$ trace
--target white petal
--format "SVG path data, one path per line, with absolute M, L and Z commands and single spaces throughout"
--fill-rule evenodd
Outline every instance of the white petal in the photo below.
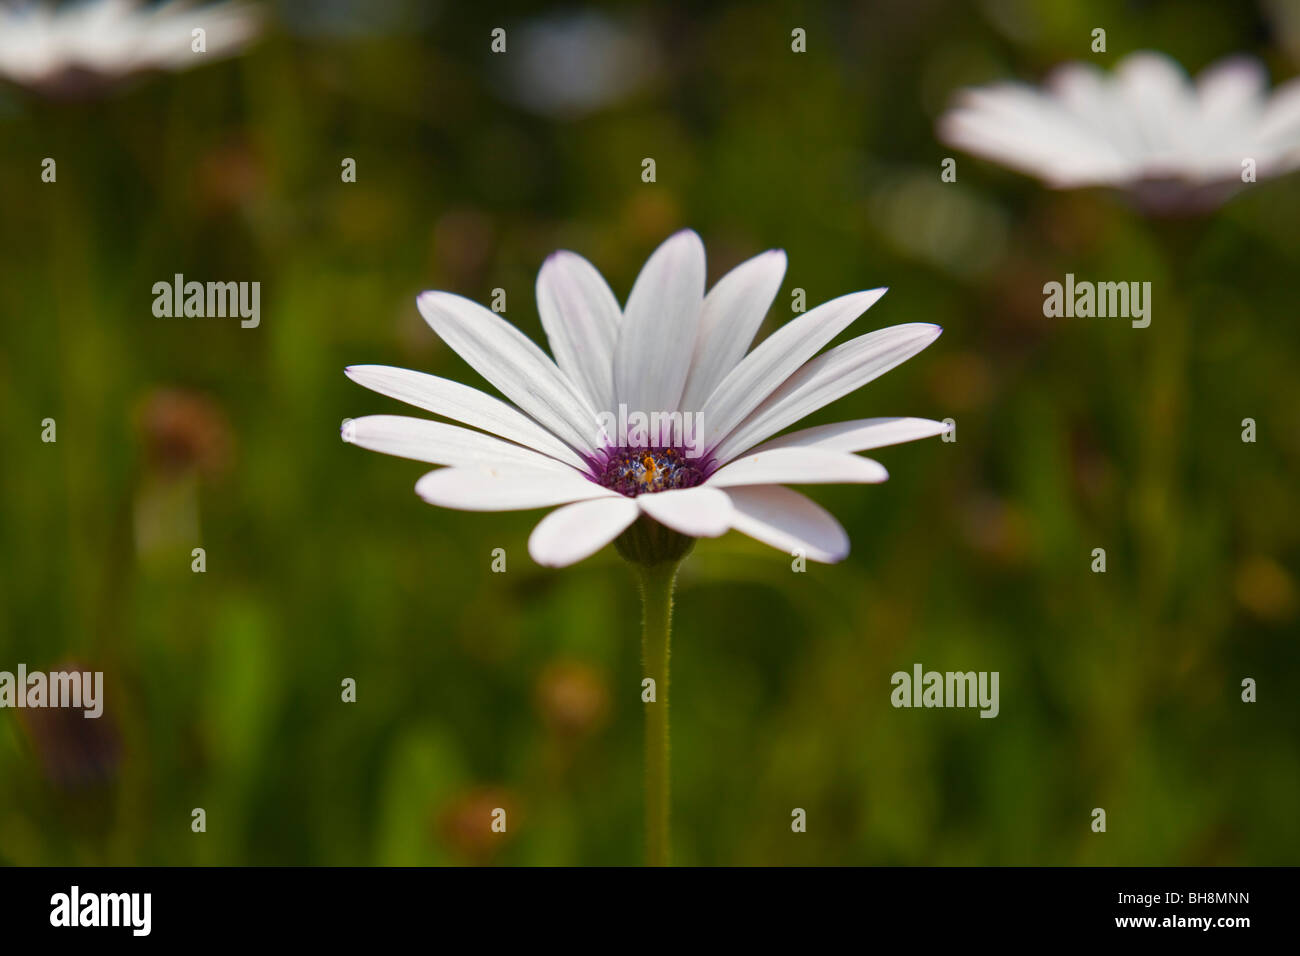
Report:
M 615 352 L 614 387 L 616 402 L 626 404 L 630 413 L 676 412 L 693 353 L 703 297 L 705 277 L 705 255 L 701 240 L 693 231 L 685 230 L 670 237 L 654 252 L 641 271 L 628 298 Z
M 1116 79 L 1125 95 L 1139 99 L 1144 97 L 1171 104 L 1192 89 L 1189 78 L 1179 63 L 1165 53 L 1143 49 L 1128 55 L 1117 64 L 1114 73 Z
M 886 290 L 882 288 L 842 296 L 821 305 L 791 321 L 769 336 L 733 369 L 710 396 L 700 414 L 700 423 L 709 444 L 719 441 L 726 435 L 805 362 L 881 297 Z
M 813 501 L 793 490 L 774 485 L 733 488 L 726 492 L 733 502 L 732 525 L 734 529 L 790 554 L 801 553 L 812 560 L 824 563 L 836 563 L 848 555 L 850 546 L 848 535 L 836 519 Z
M 1044 84 L 1053 97 L 1075 114 L 1090 121 L 1099 121 L 1106 110 L 1111 107 L 1110 96 L 1107 86 L 1110 77 L 1093 63 L 1070 62 L 1057 67 L 1050 74 Z
M 748 260 L 733 269 L 715 284 L 705 297 L 701 312 L 700 325 L 689 372 L 680 406 L 682 410 L 698 411 L 723 379 L 743 358 L 774 299 L 784 278 L 787 263 L 784 251 L 772 250 Z
M 943 331 L 939 326 L 923 323 L 911 323 L 879 330 L 856 338 L 806 363 L 744 420 L 711 454 L 719 462 L 725 463 L 736 455 L 827 404 L 853 391 L 919 352 L 936 339 Z
M 515 408 L 496 398 L 464 384 L 413 370 L 377 365 L 361 365 L 345 368 L 345 375 L 366 388 L 433 413 L 491 433 L 529 447 L 579 468 L 584 468 L 584 462 L 571 448 Z
M 597 423 L 596 414 L 590 403 L 542 350 L 517 329 L 491 311 L 463 297 L 444 292 L 428 291 L 418 296 L 417 305 L 422 315 L 438 335 L 486 379 L 524 411 L 561 439 L 582 453 L 593 454 Z
M 132 32 L 138 31 L 131 46 L 136 68 L 144 68 L 152 64 L 171 70 L 187 69 L 208 56 L 216 58 L 232 55 L 248 44 L 260 31 L 261 10 L 247 5 L 232 3 L 219 3 L 193 9 L 186 3 L 172 3 L 146 9 L 137 27 L 132 28 Z M 192 30 L 196 25 L 205 28 L 206 53 L 204 57 L 195 57 L 191 48 Z
M 348 420 L 342 430 L 343 440 L 369 450 L 438 465 L 515 465 L 520 467 L 574 473 L 573 468 L 535 451 L 480 432 L 449 424 L 402 416 L 376 415 Z
M 710 476 L 707 483 L 713 487 L 794 483 L 878 483 L 887 480 L 888 475 L 884 467 L 874 460 L 825 449 L 797 447 L 750 453 L 737 458 Z
M 572 252 L 560 251 L 547 258 L 538 275 L 536 293 L 540 317 L 558 367 L 583 391 L 596 411 L 613 410 L 613 357 L 621 315 L 617 300 L 601 275 L 587 260 Z
M 754 454 L 772 449 L 792 447 L 815 447 L 847 453 L 854 453 L 943 434 L 947 427 L 943 422 L 911 417 L 895 417 L 852 420 L 817 426 L 782 435 L 753 449 Z
M 577 474 L 535 469 L 525 469 L 506 464 L 499 466 L 469 466 L 445 468 L 426 473 L 416 484 L 416 493 L 429 503 L 443 507 L 472 511 L 510 511 L 552 506 L 592 498 L 617 496 L 613 492 Z
M 1148 166 L 1153 169 L 1178 174 L 1179 154 L 1186 155 L 1189 139 L 1196 102 L 1190 79 L 1178 63 L 1165 54 L 1142 51 L 1125 57 L 1115 68 L 1115 80 L 1119 94 L 1134 119 Z
M 1212 124 L 1242 125 L 1240 121 L 1253 119 L 1259 112 L 1263 104 L 1268 84 L 1267 74 L 1260 62 L 1252 57 L 1234 56 L 1218 62 L 1200 73 L 1195 81 L 1203 119 Z M 1208 147 L 1224 144 L 1206 143 Z
M 941 139 L 977 155 L 1039 177 L 1056 186 L 1120 179 L 1132 170 L 1132 162 L 1112 144 L 1114 137 L 1104 135 L 1059 101 L 1019 84 L 999 84 L 989 87 L 963 91 L 956 106 L 941 117 L 937 128 Z M 1102 115 L 1109 119 L 1116 110 L 1108 108 Z
M 642 511 L 658 522 L 680 533 L 694 537 L 718 537 L 730 529 L 731 504 L 727 494 L 718 489 L 704 486 L 638 495 L 635 500 Z
M 529 538 L 528 546 L 530 554 L 537 563 L 549 567 L 564 567 L 587 558 L 613 540 L 639 516 L 640 511 L 633 499 L 619 495 L 612 498 L 602 498 L 577 502 L 551 512 L 536 526 Z
M 1141 130 L 1136 128 L 1122 103 L 1118 103 L 1113 78 L 1091 63 L 1069 63 L 1055 69 L 1047 81 L 1054 99 L 1064 107 L 1070 120 L 1069 133 L 1062 127 L 1050 127 L 1048 139 L 1061 167 L 1077 177 L 1089 175 L 1095 180 L 1116 181 L 1133 174 L 1141 145 Z
M 1300 78 L 1294 78 L 1274 89 L 1255 133 L 1261 143 L 1272 148 L 1279 148 L 1291 154 L 1293 160 L 1300 152 L 1296 147 L 1300 139 Z M 1283 166 L 1288 169 L 1296 165 L 1293 161 Z

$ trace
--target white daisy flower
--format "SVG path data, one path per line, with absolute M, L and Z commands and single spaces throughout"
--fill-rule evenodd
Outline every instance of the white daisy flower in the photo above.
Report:
M 178 71 L 240 52 L 258 33 L 261 19 L 257 8 L 231 0 L 199 6 L 184 0 L 146 6 L 138 0 L 86 0 L 59 7 L 49 3 L 0 3 L 0 76 L 50 95 L 72 95 L 107 86 L 123 78 L 147 70 Z M 193 51 L 193 30 L 203 28 L 205 52 Z
M 529 552 L 540 565 L 563 566 L 582 560 L 617 538 L 624 556 L 646 563 L 680 557 L 696 537 L 718 537 L 732 528 L 784 551 L 801 551 L 811 560 L 836 563 L 849 553 L 849 538 L 834 516 L 784 484 L 877 483 L 888 478 L 882 465 L 854 453 L 942 433 L 944 423 L 916 418 L 876 418 L 836 423 L 772 436 L 901 363 L 934 341 L 942 330 L 933 324 L 904 324 L 861 335 L 819 355 L 819 351 L 884 294 L 882 288 L 834 299 L 794 319 L 745 354 L 785 276 L 785 253 L 771 250 L 734 268 L 705 295 L 705 251 L 697 234 L 683 230 L 662 244 L 643 267 L 622 310 L 599 271 L 577 254 L 560 251 L 547 258 L 537 279 L 538 308 L 555 360 L 500 316 L 461 296 L 431 290 L 418 296 L 418 309 L 437 334 L 513 404 L 462 384 L 412 370 L 372 365 L 349 367 L 345 374 L 364 386 L 471 428 L 390 414 L 347 421 L 343 439 L 368 449 L 443 466 L 420 477 L 415 492 L 430 503 L 448 508 L 489 511 L 558 507 L 537 525 L 529 540 Z
M 1256 59 L 1231 57 L 1203 70 L 1194 83 L 1176 62 L 1161 53 L 1138 52 L 1123 59 L 1111 75 L 1088 63 L 1070 63 L 1056 68 L 1042 89 L 1019 83 L 1004 83 L 961 91 L 954 106 L 939 119 L 939 136 L 947 143 L 1036 177 L 1055 188 L 1106 186 L 1126 190 L 1151 211 L 1193 210 L 1218 205 L 1243 184 L 1243 171 L 1250 167 L 1258 179 L 1281 175 L 1300 166 L 1300 79 L 1293 79 L 1270 93 L 1267 75 Z

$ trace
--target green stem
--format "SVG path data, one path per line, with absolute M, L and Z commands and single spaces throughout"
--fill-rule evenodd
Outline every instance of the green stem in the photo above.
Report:
M 670 773 L 669 742 L 669 670 L 672 600 L 678 562 L 672 561 L 651 565 L 636 565 L 643 606 L 642 657 L 645 676 L 654 680 L 654 700 L 646 702 L 645 754 L 646 861 L 650 866 L 668 866 L 670 861 Z

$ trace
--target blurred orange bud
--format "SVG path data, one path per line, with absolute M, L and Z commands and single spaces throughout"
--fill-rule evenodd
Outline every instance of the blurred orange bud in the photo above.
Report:
M 628 235 L 656 245 L 667 235 L 681 227 L 681 214 L 678 202 L 662 185 L 652 189 L 633 190 L 624 212 L 624 218 Z
M 556 733 L 567 736 L 585 736 L 604 726 L 609 710 L 609 692 L 607 679 L 595 669 L 583 663 L 574 661 L 559 661 L 551 664 L 542 672 L 537 681 L 536 696 L 538 707 L 545 722 Z
M 438 812 L 436 823 L 438 835 L 455 855 L 475 863 L 486 863 L 498 851 L 517 825 L 519 810 L 519 801 L 513 792 L 501 787 L 483 786 L 462 792 L 449 800 Z
M 99 717 L 87 717 L 85 708 L 78 707 L 28 707 L 16 710 L 19 724 L 36 758 L 43 776 L 54 788 L 66 792 L 78 792 L 111 784 L 116 781 L 121 759 L 121 740 L 116 721 L 109 707 L 101 700 L 103 707 Z M 50 668 L 48 673 L 86 672 L 91 669 L 74 660 L 65 660 Z
M 1264 556 L 1255 556 L 1242 561 L 1236 572 L 1234 586 L 1236 597 L 1240 604 L 1256 617 L 1268 622 L 1277 623 L 1289 620 L 1296 614 L 1297 598 L 1295 585 L 1287 570 L 1271 558 Z
M 198 189 L 202 204 L 208 211 L 222 211 L 243 206 L 258 199 L 264 191 L 266 180 L 264 163 L 254 148 L 244 140 L 237 140 L 212 148 L 202 158 L 197 169 Z
M 221 407 L 212 399 L 199 393 L 175 388 L 157 388 L 146 395 L 140 405 L 138 423 L 147 462 L 151 470 L 167 476 L 179 475 L 195 470 L 207 476 L 217 476 L 227 471 L 233 461 L 234 439 L 228 419 Z

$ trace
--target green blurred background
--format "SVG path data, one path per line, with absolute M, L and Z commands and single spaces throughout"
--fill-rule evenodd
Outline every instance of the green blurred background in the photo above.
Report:
M 540 514 L 468 514 L 430 508 L 412 493 L 423 467 L 341 444 L 343 417 L 410 410 L 346 381 L 346 364 L 395 364 L 483 384 L 418 318 L 414 298 L 431 287 L 486 301 L 505 288 L 508 319 L 541 341 L 531 286 L 548 252 L 571 247 L 600 267 L 622 300 L 646 255 L 673 230 L 692 226 L 706 240 L 710 281 L 766 247 L 786 249 L 790 270 L 762 334 L 789 319 L 792 288 L 806 289 L 809 305 L 864 287 L 892 288 L 854 329 L 926 320 L 947 329 L 935 346 L 812 421 L 894 414 L 956 419 L 957 437 L 882 450 L 888 484 L 809 489 L 851 532 L 854 553 L 841 565 L 791 573 L 789 557 L 736 534 L 699 544 L 682 570 L 673 658 L 675 859 L 696 864 L 1295 864 L 1300 790 L 1297 625 L 1300 561 L 1297 276 L 1300 177 L 1257 184 L 1206 221 L 1159 229 L 1105 192 L 1058 193 L 936 143 L 932 125 L 956 87 L 1010 76 L 1034 80 L 1066 58 L 1113 62 L 1137 48 L 1164 49 L 1194 71 L 1233 51 L 1262 56 L 1277 83 L 1300 71 L 1300 24 L 1292 6 L 1185 2 L 606 5 L 601 8 L 302 2 L 273 4 L 268 34 L 242 58 L 143 80 L 97 100 L 60 104 L 8 86 L 0 94 L 0 405 L 0 670 L 78 665 L 106 672 L 108 713 L 98 723 L 47 712 L 0 711 L 0 862 L 15 864 L 623 864 L 641 860 L 641 711 L 636 588 L 613 548 L 562 572 L 536 567 L 525 542 Z M 1001 714 L 891 708 L 889 675 L 919 662 L 928 669 L 1000 671 Z M 1041 285 L 1065 275 L 1154 282 L 1153 322 L 1043 318 Z M 261 281 L 261 322 L 154 318 L 152 284 L 186 279 Z M 508 809 L 508 834 L 487 831 L 493 807 Z M 939 182 L 940 161 L 957 156 L 958 183 Z M 490 53 L 489 32 L 507 29 L 508 53 Z M 1101 26 L 1110 52 L 1090 54 L 1090 30 Z M 39 181 L 45 156 L 58 159 L 57 184 Z M 507 549 L 508 573 L 491 573 L 491 549 Z M 1258 680 L 1258 703 L 1240 701 L 1242 678 Z M 806 29 L 808 53 L 790 52 L 792 28 Z M 356 158 L 357 183 L 340 182 L 342 158 Z M 191 548 L 206 549 L 207 573 L 191 573 Z M 807 833 L 790 832 L 794 807 L 808 811 Z M 641 182 L 642 158 L 656 158 L 657 183 Z M 207 833 L 190 832 L 194 807 L 207 810 Z M 1093 807 L 1107 810 L 1107 833 L 1091 832 Z M 44 418 L 57 420 L 57 444 L 40 441 Z M 1258 442 L 1240 441 L 1245 417 L 1257 419 Z M 339 700 L 346 677 L 358 681 L 357 703 Z M 1107 549 L 1107 573 L 1089 570 L 1096 547 Z

